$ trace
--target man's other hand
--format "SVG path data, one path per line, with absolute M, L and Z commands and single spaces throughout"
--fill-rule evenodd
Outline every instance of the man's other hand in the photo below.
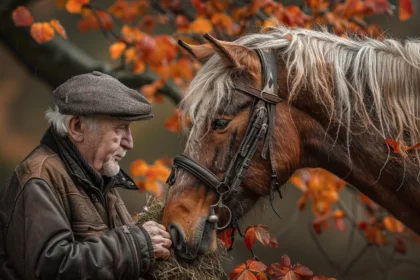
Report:
M 153 221 L 149 221 L 143 224 L 143 228 L 148 232 L 152 240 L 155 257 L 155 258 L 160 259 L 166 259 L 169 257 L 170 253 L 169 248 L 171 247 L 172 243 L 171 238 L 170 240 L 170 235 L 166 230 L 164 226 Z

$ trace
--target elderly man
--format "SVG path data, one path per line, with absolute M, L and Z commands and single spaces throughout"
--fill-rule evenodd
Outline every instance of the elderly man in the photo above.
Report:
M 135 280 L 150 275 L 156 258 L 165 258 L 169 256 L 170 236 L 163 226 L 151 221 L 146 223 L 141 227 L 134 225 L 132 219 L 116 189 L 119 187 L 131 190 L 137 190 L 134 182 L 119 166 L 119 162 L 130 149 L 134 148 L 130 127 L 132 121 L 152 119 L 151 106 L 141 94 L 126 87 L 113 77 L 97 72 L 73 77 L 57 88 L 53 94 L 55 106 L 46 112 L 46 117 L 51 125 L 41 140 L 41 144 L 24 159 L 17 167 L 0 194 L 0 280 L 21 279 L 114 279 Z

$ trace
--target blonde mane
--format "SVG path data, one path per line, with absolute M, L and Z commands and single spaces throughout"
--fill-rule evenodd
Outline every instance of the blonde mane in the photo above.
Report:
M 357 126 L 378 134 L 383 138 L 391 138 L 409 146 L 420 142 L 420 40 L 413 39 L 402 42 L 391 39 L 381 41 L 368 38 L 343 38 L 327 32 L 281 26 L 268 29 L 268 32 L 243 36 L 234 42 L 254 49 L 274 49 L 286 65 L 289 76 L 288 84 L 289 102 L 293 102 L 302 92 L 312 95 L 314 99 L 326 108 L 331 119 L 338 122 L 347 129 L 347 145 L 350 141 L 353 122 L 357 122 Z M 221 106 L 228 106 L 224 100 L 231 100 L 233 84 L 230 71 L 225 68 L 218 55 L 214 55 L 200 70 L 189 86 L 185 100 L 181 105 L 194 124 L 188 138 L 187 147 L 193 156 L 198 153 L 200 140 L 204 133 L 207 123 Z M 420 153 L 416 151 L 416 164 L 420 164 Z

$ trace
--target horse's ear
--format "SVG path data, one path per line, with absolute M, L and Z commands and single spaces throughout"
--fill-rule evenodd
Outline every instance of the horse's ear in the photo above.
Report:
M 255 52 L 251 49 L 245 46 L 236 44 L 231 42 L 221 41 L 213 37 L 208 33 L 207 33 L 202 36 L 207 40 L 208 40 L 215 50 L 219 55 L 222 59 L 226 67 L 232 67 L 249 66 L 247 65 L 241 65 L 243 64 L 240 59 L 244 54 L 255 55 Z
M 201 63 L 203 63 L 207 61 L 215 52 L 215 50 L 209 45 L 211 44 L 192 45 L 188 44 L 181 40 L 178 40 L 178 44 L 188 53 L 195 59 Z

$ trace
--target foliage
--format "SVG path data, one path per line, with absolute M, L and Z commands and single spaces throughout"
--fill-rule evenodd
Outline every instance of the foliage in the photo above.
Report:
M 152 102 L 163 102 L 163 98 L 159 93 L 159 89 L 170 79 L 183 90 L 201 66 L 197 62 L 192 60 L 176 46 L 176 39 L 181 39 L 189 43 L 196 44 L 202 43 L 202 34 L 209 32 L 221 39 L 235 38 L 256 27 L 265 27 L 274 25 L 278 22 L 290 26 L 298 26 L 308 28 L 317 28 L 322 25 L 341 36 L 351 33 L 383 39 L 382 29 L 374 24 L 367 24 L 365 17 L 380 14 L 392 15 L 395 8 L 386 0 L 346 0 L 340 1 L 306 0 L 302 6 L 291 5 L 287 6 L 273 0 L 234 1 L 230 0 L 216 1 L 193 0 L 189 1 L 173 0 L 148 1 L 144 0 L 117 0 L 108 7 L 99 6 L 99 1 L 87 0 L 56 0 L 57 7 L 65 9 L 78 17 L 77 27 L 82 32 L 100 30 L 108 40 L 110 59 L 121 62 L 117 69 L 127 69 L 136 74 L 140 75 L 148 71 L 155 73 L 158 77 L 154 82 L 139 89 Z M 338 231 L 345 231 L 349 224 L 363 235 L 369 245 L 383 246 L 390 243 L 389 236 L 393 237 L 395 251 L 404 255 L 407 246 L 405 240 L 414 236 L 402 223 L 390 216 L 381 208 L 365 196 L 361 195 L 359 201 L 366 211 L 366 219 L 357 221 L 346 208 L 339 195 L 347 183 L 324 170 L 316 169 L 299 170 L 292 176 L 291 181 L 303 194 L 297 203 L 302 212 L 311 201 L 311 209 L 314 215 L 313 230 L 318 234 L 331 228 L 331 221 Z M 230 275 L 230 279 L 330 279 L 323 276 L 313 276 L 312 271 L 300 264 L 292 265 L 288 256 L 283 254 L 280 262 L 267 266 L 258 260 L 254 255 L 253 259 L 237 266 Z M 162 187 L 169 174 L 170 159 L 157 160 L 152 166 L 140 159 L 132 163 L 130 170 L 140 190 L 146 190 L 159 197 L 164 192 Z M 56 33 L 64 39 L 68 39 L 65 29 L 56 18 L 46 22 L 35 22 L 28 8 L 20 6 L 12 14 L 15 25 L 30 29 L 31 36 L 38 44 L 44 44 L 53 39 Z M 257 239 L 265 246 L 278 247 L 277 241 L 268 231 L 268 226 L 258 224 L 246 228 L 244 239 L 246 247 L 251 250 Z M 406 20 L 412 16 L 413 11 L 411 0 L 399 0 L 399 20 Z M 384 139 L 395 153 L 405 156 L 407 151 L 418 148 L 420 144 L 407 147 L 392 139 Z M 172 132 L 180 132 L 179 116 L 181 112 L 176 108 L 173 116 L 165 123 L 165 127 Z M 219 236 L 224 244 L 229 247 L 236 232 L 229 228 Z M 171 34 L 157 34 L 154 30 L 165 25 Z

